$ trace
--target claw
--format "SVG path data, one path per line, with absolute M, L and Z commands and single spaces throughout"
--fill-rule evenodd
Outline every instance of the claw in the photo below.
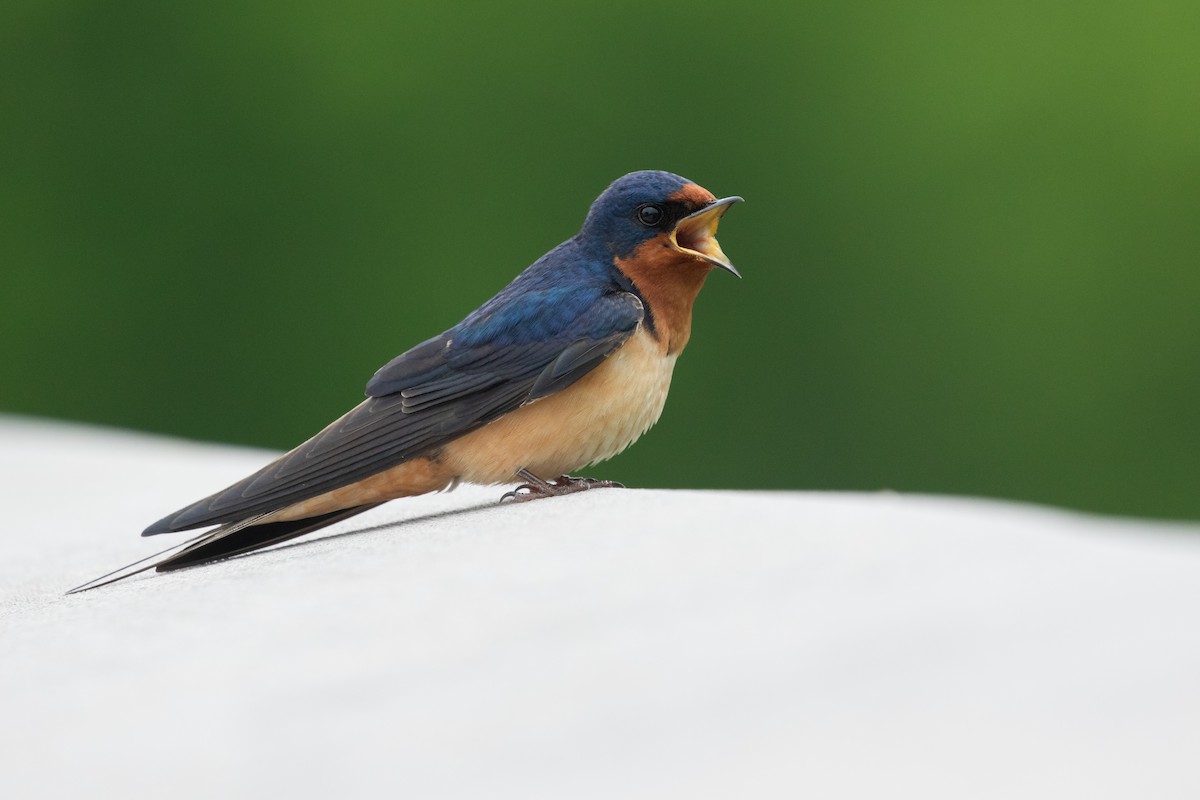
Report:
M 548 481 L 538 477 L 527 470 L 523 469 L 518 471 L 518 476 L 529 481 L 502 495 L 500 502 L 525 502 L 537 499 L 565 495 L 596 488 L 625 488 L 623 484 L 610 480 L 601 480 L 589 478 L 579 478 L 563 475 Z
M 507 501 L 522 502 L 550 495 L 542 494 L 540 488 L 529 484 L 523 484 L 506 493 L 499 499 L 502 504 Z

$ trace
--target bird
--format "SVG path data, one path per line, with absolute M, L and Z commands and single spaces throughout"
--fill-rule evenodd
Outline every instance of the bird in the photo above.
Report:
M 740 196 L 720 198 L 686 178 L 661 170 L 642 170 L 619 177 L 594 200 L 578 232 L 537 259 L 502 290 L 454 326 L 400 354 L 375 372 L 366 385 L 366 399 L 314 436 L 252 474 L 147 526 L 143 537 L 215 527 L 177 545 L 70 590 L 78 593 L 154 568 L 160 573 L 200 565 L 270 546 L 344 520 L 390 500 L 450 489 L 462 482 L 493 485 L 525 481 L 501 500 L 522 502 L 622 484 L 569 475 L 622 452 L 656 422 L 662 413 L 676 361 L 691 336 L 693 303 L 714 268 L 741 277 L 715 238 L 718 223 Z

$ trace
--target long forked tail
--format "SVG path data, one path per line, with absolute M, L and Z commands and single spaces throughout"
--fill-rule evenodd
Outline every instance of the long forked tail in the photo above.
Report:
M 113 583 L 151 569 L 161 572 L 166 572 L 199 565 L 250 552 L 289 540 L 374 508 L 379 503 L 372 503 L 297 520 L 256 523 L 263 515 L 240 521 L 229 523 L 87 582 L 68 591 L 68 595 L 93 589 Z

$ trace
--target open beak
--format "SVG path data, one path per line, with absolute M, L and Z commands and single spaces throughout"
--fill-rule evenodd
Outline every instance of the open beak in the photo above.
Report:
M 723 252 L 715 236 L 721 218 L 732 204 L 743 201 L 743 197 L 731 196 L 713 202 L 698 211 L 679 220 L 671 236 L 676 247 L 683 251 L 699 257 L 739 278 L 742 277 Z

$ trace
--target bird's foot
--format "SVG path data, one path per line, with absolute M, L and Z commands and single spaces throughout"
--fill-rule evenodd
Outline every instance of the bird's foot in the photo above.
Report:
M 524 478 L 527 482 L 504 494 L 501 499 L 502 503 L 506 501 L 522 502 L 549 497 L 560 496 L 596 488 L 625 488 L 623 484 L 616 481 L 577 477 L 563 475 L 553 480 L 544 480 L 522 468 L 518 473 L 519 477 Z

